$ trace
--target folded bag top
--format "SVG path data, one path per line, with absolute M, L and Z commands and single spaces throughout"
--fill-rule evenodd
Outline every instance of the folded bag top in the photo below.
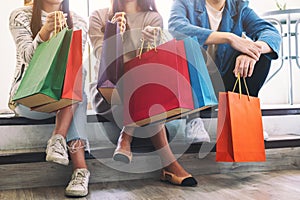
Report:
M 183 41 L 178 41 L 174 39 L 148 51 L 127 62 L 124 67 L 125 72 L 123 81 L 124 85 L 124 125 L 131 126 L 140 126 L 160 121 L 163 121 L 169 118 L 194 109 L 190 82 Z

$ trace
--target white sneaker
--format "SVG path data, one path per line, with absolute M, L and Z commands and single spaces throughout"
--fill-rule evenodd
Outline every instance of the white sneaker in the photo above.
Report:
M 187 142 L 192 143 L 192 142 L 196 143 L 197 142 L 210 142 L 210 138 L 209 135 L 205 129 L 204 124 L 201 118 L 197 118 L 193 119 L 187 123 L 185 131 L 186 137 Z
M 268 140 L 269 136 L 268 132 L 264 131 L 263 132 L 264 140 Z
M 67 196 L 71 196 L 82 197 L 87 195 L 88 193 L 88 185 L 90 174 L 90 173 L 87 169 L 81 168 L 83 169 L 78 169 L 74 170 L 73 175 L 72 173 L 72 178 L 65 190 L 65 195 Z
M 46 152 L 46 161 L 53 162 L 64 165 L 68 165 L 69 163 L 68 155 L 67 151 L 67 147 L 65 139 L 62 135 L 58 134 L 55 134 L 48 140 Z

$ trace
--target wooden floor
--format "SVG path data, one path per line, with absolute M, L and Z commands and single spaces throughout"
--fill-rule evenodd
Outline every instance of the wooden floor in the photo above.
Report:
M 90 184 L 88 197 L 77 199 L 102 200 L 161 200 L 174 200 L 178 199 L 183 200 L 195 200 L 193 199 L 214 200 L 232 199 L 243 200 L 300 200 L 300 170 L 285 170 L 283 171 L 260 172 L 217 174 L 196 176 L 199 186 L 192 188 L 184 188 L 172 185 L 155 180 L 145 180 L 131 181 L 115 182 L 95 184 Z M 50 187 L 46 188 L 25 189 L 13 190 L 8 190 L 0 191 L 0 200 L 29 200 L 34 199 L 38 200 L 47 199 L 69 199 L 64 196 L 64 187 Z

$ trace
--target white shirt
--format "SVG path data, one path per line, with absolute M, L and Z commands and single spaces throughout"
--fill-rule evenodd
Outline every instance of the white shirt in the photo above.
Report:
M 222 18 L 222 13 L 223 15 L 224 6 L 220 11 L 213 8 L 206 0 L 206 8 L 209 20 L 211 30 L 216 31 L 219 29 L 219 25 L 220 25 Z M 214 61 L 215 58 L 216 51 L 217 49 L 217 45 L 213 44 L 212 45 L 208 45 L 208 49 L 207 50 L 209 54 Z

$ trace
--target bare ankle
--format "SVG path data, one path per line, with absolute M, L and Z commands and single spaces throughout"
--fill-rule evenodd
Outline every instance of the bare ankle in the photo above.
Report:
M 120 134 L 119 139 L 118 137 L 118 142 L 117 146 L 118 146 L 126 147 L 128 150 L 128 146 L 130 148 L 131 143 L 132 139 L 132 136 L 128 134 L 127 133 L 122 131 Z
M 163 168 L 165 169 L 165 170 L 175 174 L 180 177 L 183 176 L 185 176 L 189 174 L 177 161 L 174 162 Z

